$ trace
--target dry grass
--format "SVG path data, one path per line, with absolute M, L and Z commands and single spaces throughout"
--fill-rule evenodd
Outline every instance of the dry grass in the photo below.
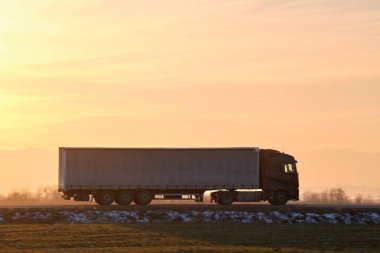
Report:
M 262 224 L 212 223 L 203 224 L 199 223 L 192 224 L 176 223 L 161 223 L 159 224 L 136 224 L 120 225 L 116 224 L 66 225 L 0 225 L 0 252 L 146 252 L 327 252 L 380 252 L 380 225 L 326 225 L 276 224 L 277 225 Z

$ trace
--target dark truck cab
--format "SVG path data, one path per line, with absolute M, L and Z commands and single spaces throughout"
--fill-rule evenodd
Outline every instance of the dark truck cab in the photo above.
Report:
M 267 201 L 273 205 L 285 205 L 290 200 L 299 200 L 299 180 L 296 163 L 298 163 L 293 156 L 271 149 L 259 149 L 259 189 L 253 191 L 249 191 L 234 189 L 228 189 L 211 193 L 211 200 L 223 205 L 228 205 L 234 202 L 254 202 Z
M 260 149 L 260 187 L 262 190 L 262 198 L 272 204 L 283 205 L 289 200 L 299 200 L 299 181 L 296 163 L 297 163 L 294 157 L 288 154 L 282 153 L 276 150 L 266 149 Z

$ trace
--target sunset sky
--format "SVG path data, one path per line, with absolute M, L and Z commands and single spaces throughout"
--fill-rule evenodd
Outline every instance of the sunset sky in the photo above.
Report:
M 278 149 L 295 155 L 318 150 L 351 150 L 361 153 L 380 154 L 380 0 L 308 0 L 278 1 L 271 0 L 157 1 L 54 1 L 0 0 L 0 150 L 6 152 L 36 148 L 55 153 L 58 146 L 180 146 L 255 146 Z M 24 165 L 14 165 L 12 160 L 0 161 L 0 192 L 29 185 L 4 178 L 7 174 L 15 176 L 25 170 Z M 364 171 L 369 176 L 356 184 L 376 187 L 377 183 L 370 178 L 380 178 L 380 159 L 375 158 L 374 166 Z M 317 178 L 313 178 L 307 171 L 317 168 L 304 168 L 305 184 L 320 185 Z M 28 181 L 46 174 L 32 166 L 40 163 L 32 157 L 30 167 L 38 170 Z M 47 183 L 55 182 L 57 166 L 53 163 Z M 345 176 L 336 179 L 337 184 L 345 184 Z M 336 173 L 344 167 L 330 169 Z

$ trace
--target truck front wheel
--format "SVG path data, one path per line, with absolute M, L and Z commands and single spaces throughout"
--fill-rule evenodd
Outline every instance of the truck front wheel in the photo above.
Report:
M 153 198 L 153 194 L 149 191 L 139 191 L 134 201 L 137 205 L 145 206 L 149 204 L 152 200 Z
M 115 201 L 118 205 L 126 206 L 130 204 L 134 199 L 134 195 L 133 192 L 129 191 L 120 191 L 117 195 L 117 197 Z
M 105 191 L 101 191 L 95 194 L 95 202 L 100 205 L 107 206 L 112 204 L 115 199 L 115 195 L 112 191 L 108 190 L 103 190 Z
M 288 199 L 288 193 L 285 191 L 281 190 L 274 192 L 272 199 L 269 201 L 267 201 L 273 205 L 285 205 L 287 203 Z

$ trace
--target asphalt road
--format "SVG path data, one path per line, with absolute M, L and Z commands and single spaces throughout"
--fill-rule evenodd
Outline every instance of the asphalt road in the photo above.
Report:
M 267 204 L 234 204 L 230 206 L 222 206 L 214 204 L 175 204 L 177 205 L 169 204 L 152 204 L 148 206 L 138 206 L 133 204 L 129 206 L 120 206 L 116 205 L 106 206 L 101 206 L 93 204 L 89 205 L 51 205 L 17 206 L 0 206 L 0 211 L 12 210 L 19 209 L 40 210 L 42 209 L 51 211 L 56 210 L 77 210 L 75 211 L 84 210 L 97 210 L 101 211 L 112 210 L 128 210 L 132 211 L 139 210 L 173 210 L 184 211 L 195 210 L 199 211 L 208 210 L 229 210 L 253 212 L 268 212 L 272 211 L 291 212 L 312 212 L 317 213 L 336 212 L 338 213 L 343 212 L 350 213 L 373 212 L 380 213 L 380 205 L 310 205 L 290 204 L 283 206 L 274 206 Z

